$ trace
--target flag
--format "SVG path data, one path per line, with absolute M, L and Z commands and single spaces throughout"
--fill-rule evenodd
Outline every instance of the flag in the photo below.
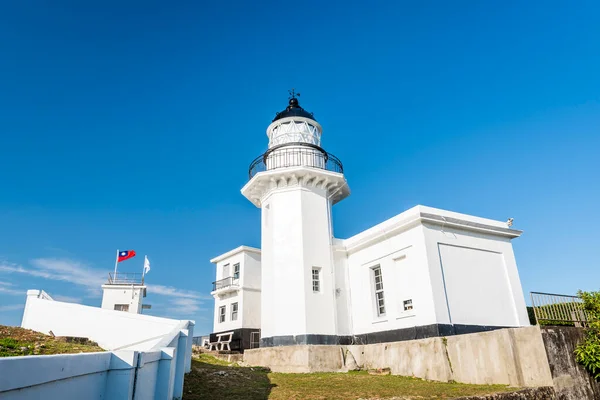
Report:
M 148 256 L 145 256 L 144 267 L 144 274 L 148 273 L 150 270 L 150 263 L 147 257 Z
M 120 262 L 126 260 L 135 256 L 136 254 L 134 250 L 128 250 L 126 251 L 119 251 L 118 256 L 118 262 Z

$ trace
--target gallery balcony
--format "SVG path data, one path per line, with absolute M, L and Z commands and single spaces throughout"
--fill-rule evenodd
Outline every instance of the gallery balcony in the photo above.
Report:
M 287 143 L 275 146 L 271 148 L 254 160 L 249 167 L 249 179 L 252 179 L 257 173 L 287 167 L 311 167 L 338 173 L 343 173 L 343 166 L 340 160 L 317 145 L 301 142 L 295 143 Z
M 210 295 L 220 295 L 240 290 L 239 282 L 239 278 L 228 277 L 223 279 L 213 282 L 213 289 Z

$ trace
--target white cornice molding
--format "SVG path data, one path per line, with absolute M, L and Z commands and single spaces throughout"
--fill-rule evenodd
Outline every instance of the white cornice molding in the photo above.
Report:
M 338 242 L 334 247 L 334 251 L 345 251 L 348 255 L 364 248 L 401 233 L 407 231 L 413 227 L 427 223 L 459 230 L 475 232 L 504 237 L 511 239 L 518 237 L 522 234 L 522 231 L 456 218 L 428 212 L 413 212 L 409 210 L 409 214 L 405 218 L 401 218 L 402 214 L 392 218 L 362 232 L 348 239 L 342 240 L 343 245 Z
M 210 260 L 211 263 L 217 263 L 231 257 L 236 255 L 242 252 L 261 254 L 261 250 L 260 249 L 242 245 L 236 248 L 218 256 L 217 256 Z
M 428 222 L 437 225 L 447 227 L 455 227 L 459 229 L 485 233 L 494 235 L 507 237 L 511 239 L 521 236 L 523 231 L 491 225 L 483 223 L 476 222 L 430 213 L 420 212 L 420 218 L 422 222 Z
M 345 250 L 349 254 L 353 253 L 388 238 L 408 230 L 419 225 L 420 221 L 419 217 L 410 217 L 412 218 L 401 219 L 386 227 L 380 227 L 376 226 L 360 233 L 350 238 L 343 241 Z
M 331 198 L 332 204 L 339 202 L 350 194 L 349 188 L 343 174 L 312 167 L 298 166 L 300 167 L 284 167 L 258 173 L 242 188 L 241 193 L 256 206 L 260 208 L 263 200 L 275 189 L 298 187 L 315 188 L 320 188 L 326 190 Z

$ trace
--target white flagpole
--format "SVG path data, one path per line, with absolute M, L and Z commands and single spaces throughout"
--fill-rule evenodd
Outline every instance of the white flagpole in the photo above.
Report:
M 147 256 L 145 255 L 143 267 L 142 278 L 142 284 L 144 283 L 145 269 L 145 267 Z
M 116 255 L 115 266 L 113 280 L 113 282 L 116 281 L 117 277 L 117 270 L 119 254 L 119 249 L 117 249 Z

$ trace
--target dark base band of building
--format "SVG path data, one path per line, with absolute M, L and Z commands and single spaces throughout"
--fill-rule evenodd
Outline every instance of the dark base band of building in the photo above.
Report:
M 469 325 L 453 324 L 432 324 L 430 325 L 418 326 L 407 328 L 369 333 L 352 336 L 322 335 L 316 334 L 289 336 L 280 336 L 261 338 L 260 343 L 260 347 L 268 347 L 298 345 L 342 345 L 371 344 L 391 342 L 421 339 L 433 337 L 441 337 L 489 331 L 506 328 L 502 326 Z
M 258 347 L 258 343 L 251 344 L 253 337 L 252 333 L 257 333 L 261 331 L 259 329 L 241 328 L 232 330 L 212 333 L 210 335 L 210 342 L 217 342 L 218 338 L 217 335 L 223 333 L 229 332 L 233 332 L 232 339 L 230 345 L 231 351 L 242 352 L 246 349 L 249 349 L 253 347 Z

